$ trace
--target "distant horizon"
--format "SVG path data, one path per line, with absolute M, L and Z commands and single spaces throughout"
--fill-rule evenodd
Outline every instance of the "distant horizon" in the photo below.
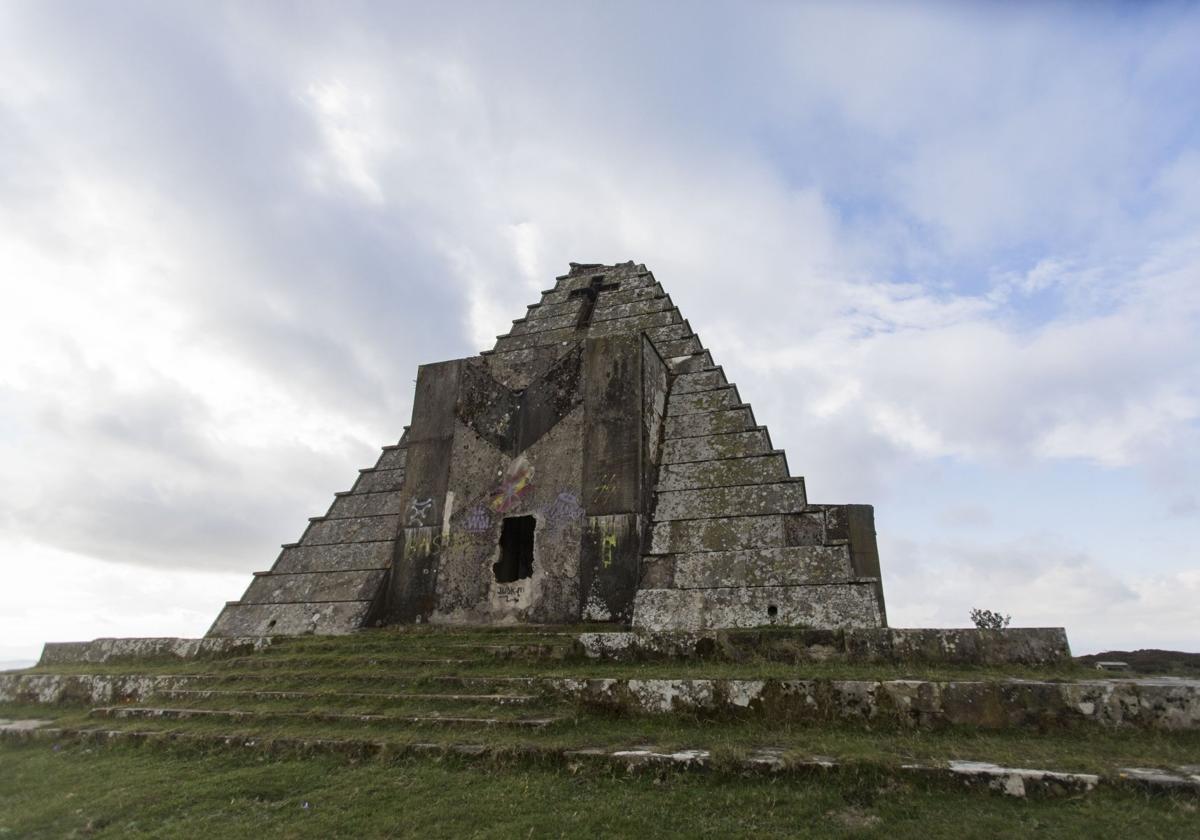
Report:
M 873 504 L 888 616 L 897 627 L 966 627 L 972 607 L 1011 614 L 1014 626 L 1065 626 L 1074 653 L 1143 649 L 1200 650 L 1200 140 L 1200 5 L 803 4 L 511 4 L 460 9 L 366 2 L 303 6 L 42 2 L 0 10 L 0 246 L 0 464 L 0 658 L 35 660 L 43 642 L 117 636 L 200 636 L 229 601 L 408 424 L 416 367 L 485 350 L 571 262 L 640 261 L 653 271 L 819 502 Z

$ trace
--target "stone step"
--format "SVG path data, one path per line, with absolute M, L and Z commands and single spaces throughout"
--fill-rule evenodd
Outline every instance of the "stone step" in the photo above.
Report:
M 339 602 L 259 604 L 235 602 L 227 603 L 208 632 L 212 637 L 246 637 L 316 633 L 333 635 L 351 633 L 363 626 L 371 612 L 372 602 L 368 600 Z
M 580 298 L 571 299 L 567 298 L 560 299 L 551 293 L 543 297 L 542 303 L 529 306 L 524 322 L 543 321 L 554 318 L 567 317 L 577 320 L 584 300 Z
M 336 664 L 338 672 L 348 674 L 357 669 L 385 669 L 459 667 L 493 662 L 488 658 L 467 658 L 456 656 L 421 655 L 418 651 L 417 655 L 354 654 L 317 656 L 306 654 L 283 656 L 257 656 L 235 657 L 223 660 L 221 664 L 222 671 L 244 670 L 269 672 L 286 670 L 299 672 L 309 670 L 328 671 L 331 663 Z
M 686 320 L 681 323 L 652 328 L 645 331 L 652 341 L 657 346 L 664 342 L 685 339 L 690 337 L 694 334 L 689 324 Z
M 403 485 L 406 472 L 404 467 L 392 469 L 373 469 L 361 470 L 358 478 L 350 491 L 357 494 L 375 492 L 400 491 Z
M 634 629 L 649 631 L 698 631 L 713 627 L 730 628 L 749 628 L 772 624 L 828 629 L 882 626 L 882 619 L 876 595 L 876 581 L 861 580 L 852 583 L 696 589 L 640 589 L 635 596 L 633 622 Z
M 671 396 L 711 390 L 729 385 L 721 367 L 715 367 L 708 370 L 678 374 L 671 387 Z
M 692 393 L 682 393 L 678 394 L 672 391 L 668 398 L 667 411 L 667 416 L 673 416 L 732 409 L 742 404 L 736 386 L 727 386 L 716 389 Z
M 23 674 L 0 674 L 0 702 L 52 704 L 78 702 L 105 704 L 121 702 L 142 702 L 161 692 L 183 689 L 211 690 L 231 686 L 254 686 L 248 690 L 252 695 L 280 688 L 307 690 L 313 685 L 314 672 L 310 670 L 276 670 L 179 674 L 65 674 L 45 673 Z M 531 693 L 540 689 L 533 677 L 470 677 L 435 674 L 409 676 L 375 672 L 362 672 L 333 674 L 339 686 L 364 686 L 389 691 L 406 685 L 416 689 L 432 686 L 462 690 L 442 693 L 462 694 L 471 691 L 484 691 L 492 694 Z
M 391 562 L 395 544 L 390 540 L 374 542 L 360 542 L 329 545 L 291 546 L 284 548 L 271 571 L 275 573 L 321 572 L 386 568 Z
M 525 335 L 551 330 L 575 328 L 579 319 L 579 311 L 569 313 L 537 318 L 527 317 L 526 319 L 514 321 L 508 335 L 512 336 Z M 578 311 L 578 305 L 574 308 Z
M 607 300 L 602 294 L 594 309 L 592 317 L 593 323 L 620 318 L 625 318 L 657 312 L 671 310 L 675 308 L 669 295 L 626 302 L 615 302 Z
M 606 307 L 663 297 L 665 293 L 660 283 L 654 282 L 647 285 L 641 285 L 627 281 L 622 281 L 622 288 L 600 292 L 596 304 L 596 310 Z
M 731 409 L 701 413 L 681 415 L 666 418 L 664 429 L 664 440 L 741 432 L 756 428 L 753 412 L 749 405 L 743 405 Z
M 357 494 L 337 495 L 323 519 L 351 519 L 376 516 L 397 515 L 400 511 L 400 492 L 396 490 L 383 492 L 372 492 Z
M 660 466 L 656 490 L 661 493 L 667 491 L 754 484 L 775 483 L 789 478 L 786 458 L 781 451 L 769 455 L 667 464 Z
M 266 711 L 222 709 L 193 709 L 165 707 L 108 706 L 91 709 L 91 716 L 99 718 L 120 719 L 156 719 L 163 720 L 218 719 L 245 721 L 280 719 L 304 720 L 320 722 L 343 722 L 398 725 L 471 726 L 485 727 L 510 726 L 525 728 L 543 728 L 568 719 L 563 717 L 519 718 L 489 718 L 442 715 L 396 715 L 303 711 Z
M 784 515 L 767 516 L 743 516 L 657 522 L 652 526 L 650 554 L 671 554 L 685 552 L 720 551 L 783 546 L 788 544 Z
M 285 573 L 273 572 L 258 572 L 239 601 L 243 604 L 314 603 L 336 601 L 370 601 L 374 599 L 386 574 L 386 567 L 369 570 L 336 571 Z
M 326 733 L 303 736 L 268 734 L 249 736 L 243 732 L 206 732 L 116 729 L 57 725 L 49 719 L 29 719 L 0 724 L 0 737 L 20 743 L 29 741 L 90 743 L 183 744 L 200 748 L 253 752 L 265 756 L 292 755 L 320 755 L 356 761 L 377 758 L 417 757 L 475 762 L 487 768 L 516 754 L 574 769 L 585 762 L 614 767 L 625 773 L 641 770 L 716 773 L 740 781 L 750 776 L 767 774 L 774 778 L 811 779 L 836 774 L 859 779 L 866 768 L 873 776 L 898 779 L 904 786 L 920 780 L 1019 798 L 1034 795 L 1060 798 L 1065 792 L 1075 798 L 1099 789 L 1162 794 L 1173 797 L 1183 794 L 1200 795 L 1200 767 L 1189 765 L 1146 768 L 1119 766 L 1096 773 L 1010 766 L 980 761 L 938 760 L 898 763 L 893 760 L 864 760 L 861 755 L 834 756 L 805 754 L 790 746 L 761 746 L 734 757 L 704 748 L 662 747 L 645 743 L 577 749 L 542 740 L 489 744 L 428 740 L 391 742 L 373 733 L 369 738 Z
M 702 350 L 672 357 L 663 352 L 664 348 L 659 342 L 655 342 L 655 346 L 667 361 L 669 370 L 674 374 L 679 374 L 703 370 L 714 366 L 710 351 Z
M 400 524 L 398 514 L 342 519 L 319 520 L 311 522 L 301 538 L 299 545 L 310 546 L 395 540 Z
M 655 342 L 655 347 L 664 359 L 670 359 L 682 356 L 689 356 L 703 351 L 698 335 L 694 335 L 687 338 L 669 341 Z
M 1056 669 L 1054 679 L 1070 679 L 1071 672 L 1077 674 L 1064 628 L 1010 628 L 1000 631 L 959 628 L 902 628 L 886 627 L 828 630 L 771 626 L 737 631 L 714 629 L 701 633 L 610 631 L 580 633 L 579 646 L 584 657 L 615 662 L 644 663 L 706 660 L 750 664 L 745 679 L 762 673 L 759 662 L 778 662 L 796 665 L 847 663 L 908 669 L 977 668 L 985 666 L 1003 669 L 1012 666 Z M 1180 686 L 1179 678 L 1134 679 L 1139 688 Z M 652 565 L 671 560 L 671 556 L 642 558 Z M 1200 698 L 1200 680 L 1192 680 L 1195 695 Z
M 848 546 L 787 546 L 775 548 L 746 549 L 735 551 L 701 552 L 645 558 L 662 567 L 650 588 L 702 589 L 707 588 L 773 586 L 790 586 L 817 583 L 841 583 L 850 581 L 854 578 Z
M 629 333 L 638 333 L 654 328 L 678 324 L 683 321 L 677 309 L 673 308 L 644 314 L 639 314 L 605 320 L 594 320 L 587 332 L 588 337 L 601 337 Z
M 407 447 L 385 447 L 375 466 L 379 470 L 402 469 L 406 466 Z
M 744 432 L 716 434 L 663 440 L 661 464 L 667 464 L 735 458 L 771 454 L 773 450 L 765 427 L 758 427 Z
M 731 512 L 746 516 L 802 512 L 806 503 L 804 480 L 797 478 L 771 484 L 757 484 L 684 490 L 671 490 L 658 493 L 654 513 L 654 521 L 659 522 L 683 519 L 705 519 L 724 516 Z
M 294 690 L 180 689 L 166 689 L 150 693 L 150 697 L 178 700 L 209 700 L 232 699 L 279 700 L 352 701 L 373 703 L 438 702 L 495 705 L 527 705 L 543 699 L 538 694 L 487 694 L 431 693 L 340 692 Z

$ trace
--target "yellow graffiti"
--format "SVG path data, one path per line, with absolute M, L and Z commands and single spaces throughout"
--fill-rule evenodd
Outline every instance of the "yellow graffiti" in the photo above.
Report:
M 616 534 L 605 534 L 602 539 L 602 563 L 605 568 L 611 567 L 617 547 L 617 538 Z

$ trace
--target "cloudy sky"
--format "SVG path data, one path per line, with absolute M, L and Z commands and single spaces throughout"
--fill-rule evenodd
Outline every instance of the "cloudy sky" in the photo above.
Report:
M 643 261 L 654 271 L 819 501 L 874 503 L 891 621 L 898 626 L 964 626 L 974 605 L 1012 613 L 1014 625 L 1066 625 L 1076 652 L 1155 646 L 1200 650 L 1200 52 L 1200 7 L 1181 4 L 965 4 L 425 3 L 9 2 L 0 4 L 0 596 L 0 661 L 34 657 L 42 641 L 114 635 L 197 635 L 304 528 L 408 423 L 416 366 L 483 350 L 570 262 Z

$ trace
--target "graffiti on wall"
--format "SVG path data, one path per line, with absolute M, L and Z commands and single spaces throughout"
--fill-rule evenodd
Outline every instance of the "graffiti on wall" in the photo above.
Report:
M 578 496 L 570 491 L 563 491 L 558 494 L 553 502 L 544 509 L 543 514 L 547 529 L 551 531 L 557 531 L 583 519 L 586 512 L 579 501 Z
M 432 498 L 426 498 L 421 500 L 413 499 L 410 504 L 408 511 L 406 523 L 408 527 L 423 527 L 426 523 L 426 518 L 430 516 L 433 512 L 434 502 Z
M 534 488 L 533 480 L 536 469 L 522 456 L 512 463 L 499 484 L 492 493 L 487 506 L 495 513 L 504 514 L 520 508 L 524 501 Z
M 605 501 L 613 495 L 616 489 L 617 477 L 615 473 L 610 473 L 601 477 L 593 486 L 592 498 L 598 503 Z
M 484 534 L 492 528 L 492 517 L 487 507 L 479 502 L 467 509 L 463 518 L 463 530 L 470 534 Z
M 608 568 L 612 566 L 616 555 L 618 542 L 616 533 L 610 533 L 602 535 L 601 550 L 601 562 L 604 567 Z

